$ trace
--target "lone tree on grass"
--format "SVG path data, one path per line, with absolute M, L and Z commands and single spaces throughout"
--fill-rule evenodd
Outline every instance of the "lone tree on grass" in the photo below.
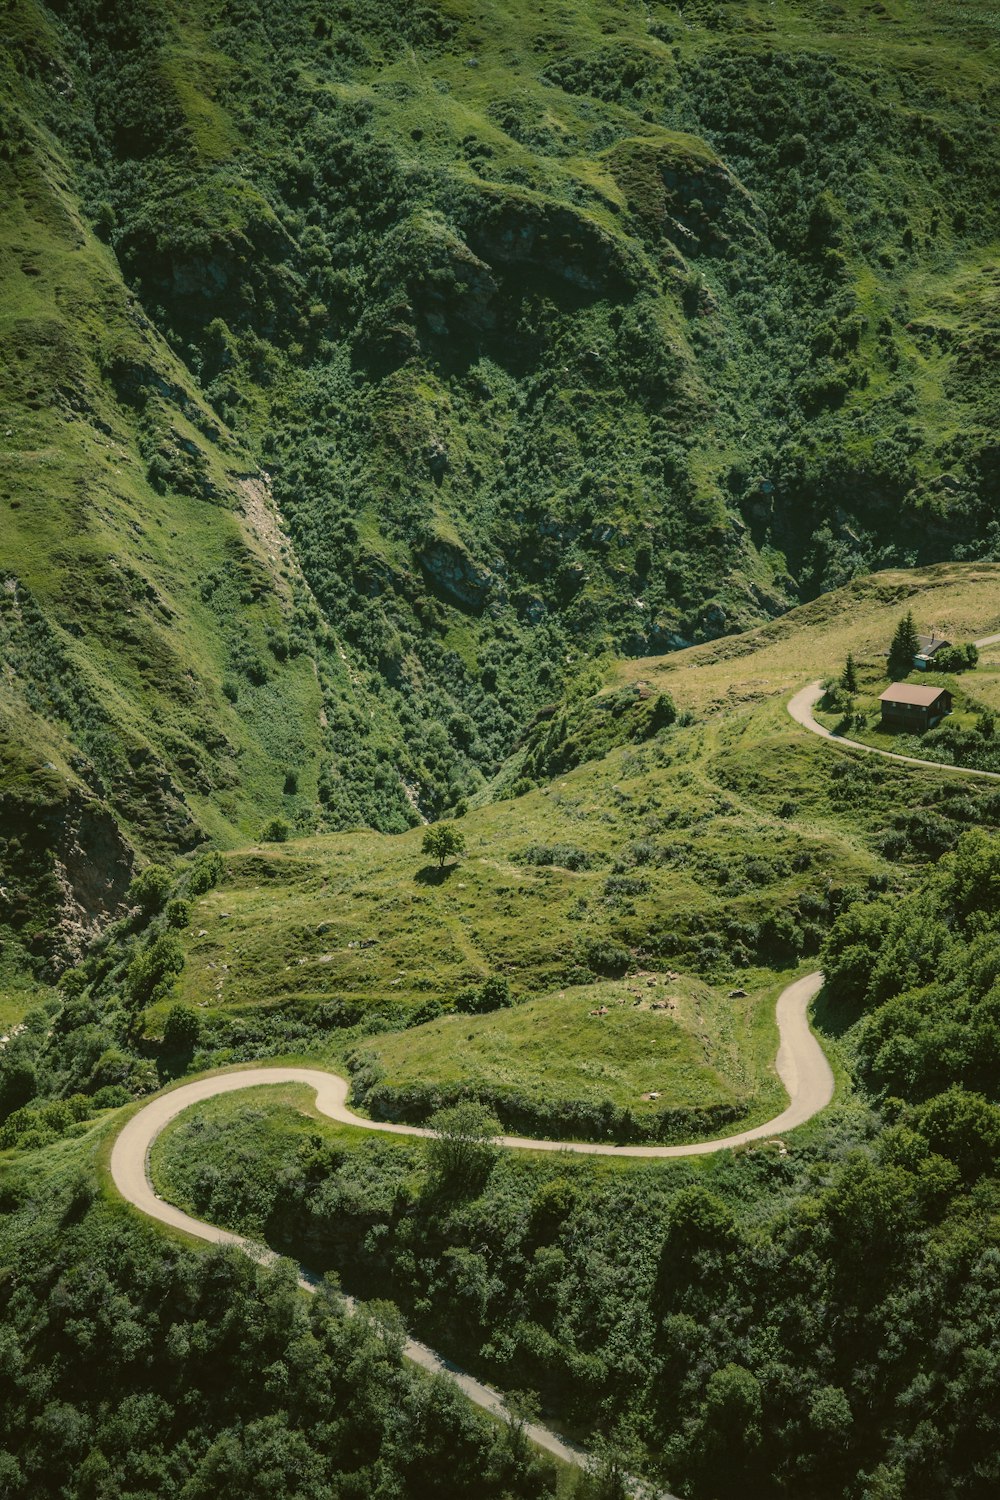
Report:
M 430 826 L 425 831 L 422 843 L 422 852 L 438 860 L 439 867 L 443 867 L 447 858 L 460 856 L 465 851 L 465 837 L 453 823 L 445 822 Z
M 888 663 L 890 676 L 894 678 L 906 677 L 914 668 L 914 659 L 919 650 L 919 639 L 913 619 L 912 610 L 908 612 L 898 623 L 889 651 Z
M 840 680 L 840 685 L 848 694 L 856 694 L 859 690 L 858 674 L 853 654 L 849 652 L 846 661 Z

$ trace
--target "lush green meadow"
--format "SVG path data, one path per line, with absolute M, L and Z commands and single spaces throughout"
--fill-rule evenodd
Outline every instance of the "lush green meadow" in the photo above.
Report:
M 646 1471 L 686 1500 L 987 1500 L 997 1494 L 997 936 L 1000 794 L 991 783 L 835 749 L 792 723 L 788 697 L 857 659 L 867 717 L 899 615 L 962 642 L 1000 630 L 997 359 L 1000 348 L 1000 26 L 994 0 L 687 0 L 675 3 L 323 0 L 8 0 L 0 38 L 0 1100 L 0 1491 L 16 1500 L 225 1500 L 622 1499 L 622 1471 Z M 333 1126 L 298 1088 L 220 1098 L 178 1119 L 152 1153 L 157 1189 L 193 1212 L 263 1239 L 373 1301 L 372 1319 L 346 1320 L 332 1285 L 306 1303 L 290 1271 L 162 1236 L 116 1200 L 105 1177 L 109 1142 L 128 1110 L 169 1082 L 212 1068 L 284 1057 L 349 1072 L 358 1109 L 423 1121 L 458 1102 L 525 1135 L 690 1140 L 779 1112 L 774 998 L 793 977 L 821 965 L 828 979 L 813 1018 L 838 1075 L 835 1105 L 786 1139 L 695 1161 L 632 1162 L 470 1149 Z M 955 680 L 959 710 L 920 746 L 962 764 L 992 764 L 1000 648 Z M 513 1394 L 510 1423 L 482 1421 L 446 1381 L 428 1382 L 401 1361 L 400 1322 Z M 532 1454 L 519 1422 L 536 1404 L 598 1452 L 596 1472 L 573 1483 Z M 445 818 L 465 840 L 462 856 L 439 867 L 422 849 L 425 825 Z
M 446 1094 L 459 1089 L 494 1101 L 502 1116 L 504 1097 L 518 1090 L 556 1105 L 571 1101 L 627 1106 L 641 1116 L 710 1104 L 743 1108 L 752 1100 L 755 1113 L 766 1119 L 783 1096 L 773 1072 L 778 1037 L 773 1014 L 774 986 L 737 1000 L 701 981 L 640 972 L 625 979 L 576 987 L 486 1015 L 451 1014 L 409 1032 L 376 1038 L 369 1049 L 384 1074 L 378 1086 L 382 1110 L 429 1082 Z
M 475 1177 L 449 1173 L 450 1158 L 427 1142 L 368 1136 L 316 1117 L 306 1090 L 221 1097 L 177 1119 L 153 1150 L 154 1177 L 174 1202 L 342 1273 L 349 1287 L 369 1297 L 391 1292 L 419 1333 L 495 1380 L 529 1382 L 563 1419 L 584 1430 L 596 1421 L 670 1484 L 694 1495 L 792 1494 L 908 1496 L 936 1483 L 985 1497 L 996 1482 L 995 1350 L 991 1324 L 997 1236 L 998 1060 L 996 935 L 1000 840 L 973 829 L 906 894 L 867 892 L 844 908 L 823 948 L 826 990 L 817 1014 L 855 1064 L 858 1092 L 786 1138 L 707 1158 L 667 1162 L 590 1161 L 482 1149 Z

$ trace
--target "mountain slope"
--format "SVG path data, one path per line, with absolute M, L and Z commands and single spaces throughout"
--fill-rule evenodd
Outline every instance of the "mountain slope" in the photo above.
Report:
M 535 712 L 558 700 L 590 656 L 669 649 L 752 623 L 876 563 L 991 555 L 995 545 L 996 173 L 996 19 L 990 7 L 795 3 L 629 7 L 573 0 L 554 22 L 515 0 L 481 10 L 462 0 L 404 10 L 373 0 L 329 10 L 306 0 L 257 5 L 13 1 L 3 26 L 3 470 L 4 808 L 22 846 L 36 818 L 23 778 L 34 767 L 60 808 L 79 798 L 112 819 L 119 867 L 97 905 L 115 906 L 131 855 L 243 840 L 275 815 L 300 828 L 403 827 L 479 793 Z M 64 885 L 77 814 L 58 814 L 31 859 Z M 16 907 L 45 944 L 51 891 Z

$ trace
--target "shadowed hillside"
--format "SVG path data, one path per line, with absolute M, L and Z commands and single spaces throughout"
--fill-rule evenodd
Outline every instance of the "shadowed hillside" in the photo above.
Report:
M 242 838 L 276 815 L 298 828 L 403 827 L 476 793 L 536 710 L 556 699 L 593 653 L 660 651 L 750 624 L 874 564 L 992 555 L 996 398 L 995 13 L 986 5 L 688 4 L 681 7 L 570 3 L 554 21 L 515 0 L 481 10 L 461 0 L 404 9 L 386 4 L 141 5 L 14 2 L 5 13 L 3 44 L 3 632 L 2 787 L 12 862 L 35 886 L 6 920 L 43 931 L 60 882 L 64 916 L 84 925 L 117 900 L 132 854 Z M 101 890 L 82 890 L 73 861 L 108 842 Z

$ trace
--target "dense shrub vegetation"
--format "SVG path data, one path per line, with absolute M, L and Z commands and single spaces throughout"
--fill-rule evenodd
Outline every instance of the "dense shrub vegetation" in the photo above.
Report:
M 177 1249 L 93 1197 L 100 1120 L 193 1068 L 278 1055 L 354 1056 L 357 1097 L 414 1119 L 443 1109 L 446 1138 L 429 1152 L 237 1102 L 182 1122 L 157 1159 L 170 1193 L 398 1306 L 421 1334 L 609 1444 L 610 1465 L 643 1463 L 693 1500 L 810 1495 L 819 1500 L 987 1499 L 997 1493 L 998 937 L 997 793 L 788 743 L 766 702 L 773 660 L 740 688 L 741 627 L 768 619 L 874 568 L 998 558 L 1000 294 L 995 3 L 567 0 L 557 11 L 522 0 L 345 0 L 9 0 L 0 39 L 0 1147 L 0 1491 L 19 1498 L 541 1496 L 556 1490 L 515 1423 L 487 1429 L 448 1388 L 401 1365 L 394 1312 L 346 1322 L 333 1295 L 298 1298 L 289 1272 Z M 858 1075 L 858 1096 L 782 1149 L 634 1170 L 497 1153 L 482 1108 L 517 1128 L 659 1138 L 727 1122 L 742 1103 L 638 1114 L 621 1103 L 385 1083 L 371 1038 L 455 1011 L 466 1028 L 503 1021 L 529 992 L 618 981 L 675 962 L 719 985 L 812 956 L 829 975 L 820 1019 Z M 693 709 L 665 669 L 607 684 L 609 663 L 695 643 L 733 668 Z M 924 754 L 1000 770 L 993 712 L 983 705 L 924 737 Z M 419 868 L 423 821 L 468 841 L 462 865 Z M 878 579 L 828 609 L 877 603 Z M 263 841 L 225 866 L 217 852 Z
M 95 1203 L 90 1178 L 77 1171 L 42 1192 L 25 1174 L 4 1183 L 0 1286 L 3 1428 L 0 1438 L 0 1482 L 7 1497 L 58 1494 L 74 1498 L 146 1493 L 160 1497 L 294 1497 L 298 1500 L 379 1496 L 516 1496 L 537 1500 L 555 1493 L 553 1475 L 524 1441 L 514 1417 L 506 1430 L 479 1417 L 449 1381 L 420 1375 L 401 1361 L 398 1321 L 389 1308 L 383 1317 L 346 1318 L 335 1291 L 322 1288 L 308 1301 L 299 1294 L 291 1265 L 263 1270 L 232 1249 L 200 1254 L 164 1244 L 152 1231 Z
M 41 722 L 57 724 L 66 761 L 145 853 L 255 835 L 264 826 L 401 829 L 460 806 L 598 651 L 645 652 L 714 637 L 879 564 L 992 555 L 994 276 L 996 149 L 987 79 L 964 66 L 995 25 L 989 6 L 849 8 L 833 28 L 809 4 L 781 4 L 765 22 L 746 4 L 622 7 L 605 0 L 570 4 L 557 29 L 517 0 L 478 13 L 464 4 L 403 10 L 369 0 L 331 15 L 313 0 L 237 6 L 202 0 L 182 18 L 158 3 L 16 0 L 5 28 L 3 187 L 11 313 L 3 390 L 17 462 L 3 490 L 15 541 L 6 557 L 0 631 L 16 684 L 13 744 L 34 745 Z M 562 712 L 528 737 L 520 788 L 671 719 L 663 698 L 636 706 L 609 700 L 585 724 Z M 52 448 L 56 470 L 39 470 L 29 455 Z M 67 545 L 62 496 L 77 495 Z
M 160 1148 L 157 1171 L 198 1213 L 251 1230 L 321 1266 L 334 1266 L 366 1295 L 392 1295 L 424 1335 L 509 1384 L 532 1388 L 572 1421 L 631 1431 L 657 1454 L 672 1488 L 697 1496 L 787 1495 L 904 1497 L 934 1491 L 987 1498 L 997 1487 L 996 1228 L 1000 1123 L 996 940 L 1000 909 L 1000 841 L 974 831 L 903 901 L 868 895 L 839 917 L 823 952 L 830 983 L 821 1014 L 857 1059 L 867 1099 L 831 1115 L 778 1154 L 771 1145 L 714 1161 L 595 1173 L 592 1164 L 504 1155 L 489 1163 L 485 1179 L 446 1191 L 422 1163 L 420 1147 L 323 1130 L 292 1114 L 240 1108 L 237 1125 L 222 1101 Z

